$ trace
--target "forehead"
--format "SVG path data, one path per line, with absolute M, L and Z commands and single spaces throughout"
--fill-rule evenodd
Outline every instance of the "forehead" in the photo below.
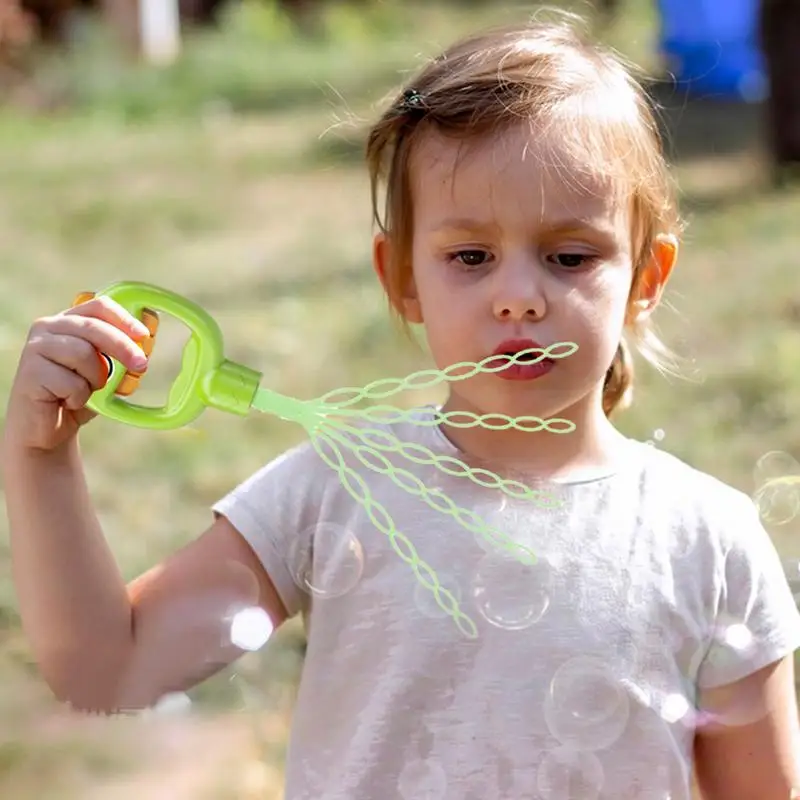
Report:
M 545 223 L 566 218 L 605 223 L 617 227 L 627 223 L 627 207 L 614 180 L 603 176 L 589 156 L 582 158 L 560 143 L 557 133 L 538 133 L 526 124 L 478 141 L 462 141 L 431 131 L 425 132 L 415 146 L 411 159 L 411 183 L 416 224 L 433 228 L 439 219 L 454 216 L 513 224 Z

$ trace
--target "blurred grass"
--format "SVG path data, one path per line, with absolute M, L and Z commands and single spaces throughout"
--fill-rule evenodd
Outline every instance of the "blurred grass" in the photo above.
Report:
M 245 3 L 218 32 L 190 38 L 181 62 L 163 71 L 119 62 L 99 31 L 86 29 L 78 53 L 42 63 L 38 86 L 64 104 L 46 119 L 5 110 L 0 117 L 0 219 L 6 291 L 0 296 L 0 389 L 7 393 L 23 338 L 32 319 L 68 305 L 76 292 L 128 278 L 155 282 L 187 294 L 214 314 L 225 332 L 228 356 L 263 371 L 267 385 L 301 398 L 426 366 L 425 355 L 403 340 L 387 320 L 384 300 L 371 273 L 368 186 L 359 162 L 360 133 L 341 123 L 365 116 L 404 72 L 464 30 L 528 15 L 530 4 L 474 5 L 464 11 L 444 4 L 381 2 L 366 14 L 352 7 L 328 12 L 320 39 L 299 41 L 269 7 Z M 689 222 L 683 256 L 659 319 L 664 338 L 687 358 L 683 379 L 666 380 L 641 363 L 635 407 L 618 421 L 625 432 L 646 439 L 656 427 L 666 431 L 661 446 L 750 493 L 754 464 L 767 450 L 785 450 L 800 458 L 800 314 L 795 261 L 800 191 L 773 194 L 765 189 L 757 108 L 684 101 L 662 82 L 657 88 Z M 266 648 L 193 690 L 194 712 L 185 718 L 75 721 L 56 709 L 37 677 L 22 637 L 8 570 L 7 535 L 3 528 L 0 556 L 0 795 L 27 800 L 46 798 L 271 798 L 280 796 L 282 754 L 302 658 L 302 634 L 296 622 L 285 627 Z M 210 412 L 188 431 L 147 434 L 100 420 L 87 429 L 84 448 L 89 478 L 105 530 L 127 578 L 131 578 L 195 535 L 209 523 L 208 505 L 303 433 L 269 417 L 236 419 Z M 629 0 L 617 22 L 601 35 L 651 72 L 658 70 L 653 3 Z M 142 401 L 162 395 L 178 362 L 181 332 L 166 320 Z M 798 530 L 790 525 L 771 530 L 784 557 L 800 558 Z

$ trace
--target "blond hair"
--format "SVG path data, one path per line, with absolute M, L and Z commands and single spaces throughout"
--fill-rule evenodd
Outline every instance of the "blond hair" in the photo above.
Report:
M 646 95 L 630 69 L 615 53 L 589 41 L 578 29 L 576 16 L 564 13 L 562 22 L 536 21 L 477 34 L 457 42 L 425 66 L 393 100 L 369 132 L 366 149 L 375 223 L 393 240 L 385 277 L 388 299 L 395 313 L 411 276 L 412 204 L 410 169 L 412 154 L 424 133 L 434 131 L 465 142 L 478 142 L 523 122 L 536 126 L 539 133 L 557 124 L 558 152 L 575 158 L 555 158 L 548 166 L 557 170 L 562 181 L 598 180 L 630 208 L 632 221 L 631 242 L 633 277 L 629 303 L 636 302 L 657 235 L 680 233 L 681 223 L 673 184 L 665 158 L 657 122 Z M 633 380 L 632 358 L 623 339 L 605 376 L 602 407 L 607 416 L 630 403 Z M 658 339 L 649 323 L 627 326 L 643 356 L 664 372 L 672 354 Z M 386 192 L 382 215 L 378 205 L 381 187 Z

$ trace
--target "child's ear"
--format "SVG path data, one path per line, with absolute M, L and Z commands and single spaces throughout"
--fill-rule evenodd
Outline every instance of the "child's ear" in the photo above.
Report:
M 651 256 L 643 268 L 635 294 L 631 299 L 630 322 L 641 321 L 652 313 L 659 303 L 677 261 L 679 247 L 678 238 L 670 234 L 664 234 L 656 237 L 653 244 Z
M 397 298 L 391 289 L 387 275 L 391 259 L 391 240 L 381 231 L 374 237 L 372 252 L 373 267 L 385 291 L 396 311 L 410 324 L 421 324 L 423 320 L 421 306 L 417 296 L 415 282 L 409 268 L 409 276 L 401 296 Z

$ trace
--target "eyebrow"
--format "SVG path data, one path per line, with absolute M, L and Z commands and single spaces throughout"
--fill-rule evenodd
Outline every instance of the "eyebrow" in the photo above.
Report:
M 542 232 L 546 235 L 562 234 L 577 231 L 589 231 L 607 237 L 614 235 L 613 229 L 607 224 L 599 224 L 590 220 L 577 218 L 565 218 L 563 219 L 545 220 L 542 224 Z M 485 230 L 497 227 L 497 223 L 490 221 L 484 221 L 463 217 L 458 218 L 447 218 L 430 230 L 435 233 L 451 230 Z
M 613 238 L 615 234 L 613 226 L 606 221 L 600 222 L 589 219 L 572 218 L 547 221 L 543 224 L 543 232 L 547 235 L 556 235 L 582 231 L 587 231 L 600 236 Z
M 464 217 L 459 218 L 447 218 L 430 230 L 434 233 L 450 230 L 484 230 L 497 227 L 497 223 L 490 221 L 482 221 Z

